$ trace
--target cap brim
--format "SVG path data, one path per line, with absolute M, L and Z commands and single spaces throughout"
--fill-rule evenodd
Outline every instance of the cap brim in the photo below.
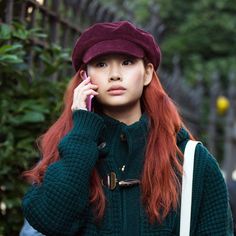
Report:
M 83 62 L 86 64 L 90 62 L 92 60 L 100 56 L 115 53 L 130 55 L 139 58 L 143 58 L 145 54 L 144 53 L 143 49 L 136 44 L 127 40 L 121 39 L 117 39 L 113 40 L 108 40 L 102 41 L 96 44 L 95 44 L 87 50 L 83 57 Z

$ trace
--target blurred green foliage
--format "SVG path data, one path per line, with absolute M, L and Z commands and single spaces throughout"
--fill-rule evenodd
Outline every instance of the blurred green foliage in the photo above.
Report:
M 13 25 L 0 24 L 0 65 L 1 69 L 0 74 L 0 128 L 0 202 L 1 206 L 0 213 L 0 235 L 18 235 L 23 222 L 23 218 L 21 210 L 21 199 L 28 186 L 21 177 L 22 172 L 33 166 L 40 159 L 35 140 L 43 133 L 58 116 L 61 110 L 64 91 L 70 76 L 64 76 L 66 70 L 70 67 L 70 59 L 69 52 L 56 45 L 50 45 L 46 48 L 38 46 L 32 43 L 32 39 L 41 39 L 47 37 L 38 29 L 34 29 L 28 30 L 21 24 L 15 22 Z M 30 54 L 34 55 L 34 63 L 29 65 Z M 57 74 L 58 80 L 49 79 Z
M 203 0 L 195 1 L 191 0 L 187 1 L 181 0 L 176 1 L 170 0 L 138 0 L 134 1 L 130 0 L 116 0 L 112 1 L 104 0 L 99 0 L 105 4 L 116 9 L 116 13 L 124 19 L 130 19 L 135 23 L 144 27 L 148 28 L 151 22 L 159 22 L 163 29 L 159 35 L 157 35 L 157 40 L 160 44 L 162 52 L 162 67 L 169 71 L 173 70 L 172 60 L 175 55 L 179 55 L 183 75 L 187 81 L 194 82 L 197 74 L 201 73 L 206 83 L 210 83 L 210 78 L 211 72 L 217 70 L 221 73 L 223 80 L 227 80 L 229 70 L 235 70 L 236 66 L 236 19 L 235 15 L 236 9 L 236 5 L 234 0 Z
M 218 70 L 224 79 L 226 79 L 230 70 L 235 70 L 236 52 L 236 18 L 234 17 L 236 10 L 236 6 L 234 2 L 229 0 L 224 1 L 218 0 L 206 0 L 182 2 L 183 7 L 180 6 L 178 2 L 159 0 L 160 8 L 160 14 L 166 28 L 162 42 L 162 46 L 165 60 L 164 61 L 164 66 L 168 67 L 170 63 L 173 54 L 178 54 L 181 59 L 182 68 L 184 73 L 189 80 L 193 79 L 193 75 L 200 72 L 206 79 L 210 80 L 209 71 Z

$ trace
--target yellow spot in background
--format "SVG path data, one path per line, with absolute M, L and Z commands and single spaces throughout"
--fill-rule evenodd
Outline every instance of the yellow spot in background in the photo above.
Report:
M 216 101 L 216 105 L 217 111 L 220 115 L 224 115 L 227 111 L 229 109 L 230 103 L 228 99 L 229 98 L 227 98 L 224 96 L 219 96 Z

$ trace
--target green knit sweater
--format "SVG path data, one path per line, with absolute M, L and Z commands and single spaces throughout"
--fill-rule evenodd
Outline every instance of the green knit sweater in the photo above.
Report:
M 157 235 L 164 236 L 179 235 L 180 213 L 179 209 L 170 211 L 163 223 L 150 225 L 144 208 L 140 200 L 140 186 L 136 185 L 129 187 L 118 186 L 112 190 L 104 186 L 104 192 L 107 200 L 105 214 L 103 220 L 98 225 L 94 220 L 92 210 L 89 204 L 89 188 L 91 171 L 96 167 L 103 180 L 109 172 L 115 172 L 118 180 L 135 179 L 140 179 L 144 160 L 144 155 L 148 129 L 148 117 L 144 114 L 139 121 L 129 126 L 105 115 L 101 116 L 87 111 L 80 110 L 73 113 L 73 119 L 74 125 L 72 129 L 60 142 L 58 146 L 60 156 L 60 160 L 50 165 L 47 170 L 42 184 L 33 186 L 24 197 L 23 202 L 24 215 L 32 226 L 40 232 L 48 236 L 73 235 L 98 236 L 99 235 L 122 236 L 152 236 Z M 202 144 L 198 144 L 196 150 L 194 168 L 191 225 L 191 235 L 208 235 L 221 236 L 232 235 L 232 220 L 228 202 L 226 186 L 216 161 Z M 182 128 L 177 136 L 177 143 L 182 151 L 189 137 L 188 133 Z

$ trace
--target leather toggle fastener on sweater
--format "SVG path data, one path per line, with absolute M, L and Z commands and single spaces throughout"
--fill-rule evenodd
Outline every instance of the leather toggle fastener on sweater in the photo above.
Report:
M 101 180 L 102 185 L 107 187 L 108 189 L 113 190 L 117 187 L 117 185 L 121 187 L 130 187 L 135 185 L 140 184 L 140 180 L 136 179 L 128 179 L 119 181 L 116 177 L 116 173 L 115 172 L 111 172 L 108 174 L 102 179 Z

